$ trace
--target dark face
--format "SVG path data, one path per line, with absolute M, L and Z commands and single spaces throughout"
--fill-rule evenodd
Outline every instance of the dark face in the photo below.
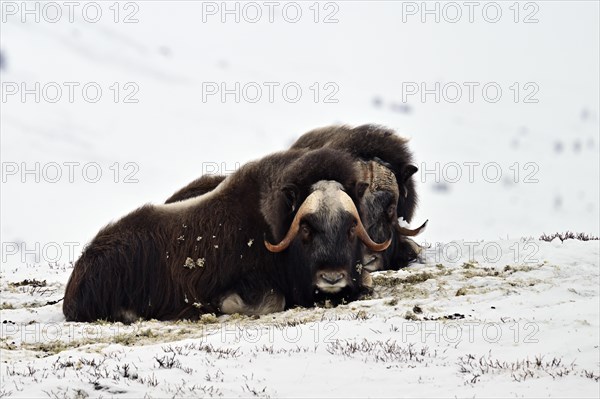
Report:
M 290 268 L 292 284 L 296 293 L 301 293 L 302 301 L 311 306 L 316 300 L 342 297 L 351 297 L 361 289 L 360 269 L 356 267 L 360 262 L 360 241 L 358 235 L 358 212 L 351 198 L 343 191 L 343 187 L 335 181 L 321 181 L 312 187 L 312 193 L 298 211 L 298 230 L 289 246 L 288 259 L 287 263 Z
M 330 213 L 323 211 L 307 215 L 301 221 L 300 230 L 297 240 L 306 256 L 306 266 L 312 277 L 312 285 L 315 290 L 325 294 L 337 294 L 344 290 L 352 290 L 357 284 L 358 272 L 355 266 L 358 260 L 359 244 L 356 234 L 357 221 L 353 215 L 343 209 L 339 209 Z
M 368 182 L 368 186 L 359 202 L 361 217 L 369 236 L 377 242 L 382 242 L 392 238 L 392 244 L 396 239 L 396 232 L 398 205 L 400 193 L 396 177 L 388 165 L 378 159 L 368 161 L 358 161 L 355 166 L 362 181 Z M 362 246 L 361 263 L 364 269 L 370 272 L 389 268 L 392 247 L 382 252 L 371 251 L 366 246 Z
M 373 191 L 368 190 L 363 198 L 360 205 L 363 222 L 369 235 L 374 241 L 382 242 L 392 237 L 392 244 L 396 241 L 396 233 L 394 227 L 397 223 L 397 197 L 394 192 L 385 190 Z M 364 269 L 368 271 L 374 271 L 386 269 L 390 262 L 385 258 L 389 258 L 394 248 L 393 245 L 385 251 L 379 252 L 370 251 L 366 246 L 362 246 L 362 264 Z

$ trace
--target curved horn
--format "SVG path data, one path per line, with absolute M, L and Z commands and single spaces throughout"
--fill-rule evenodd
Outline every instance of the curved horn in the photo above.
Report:
M 277 244 L 272 244 L 266 240 L 264 240 L 265 247 L 271 252 L 278 253 L 284 251 L 291 243 L 298 233 L 300 225 L 300 221 L 305 214 L 316 211 L 320 199 L 323 194 L 319 191 L 315 191 L 307 197 L 298 210 L 284 238 Z
M 404 236 L 415 236 L 423 232 L 427 226 L 428 220 L 426 220 L 421 226 L 415 229 L 410 229 L 403 227 L 402 227 L 398 224 L 395 226 L 398 233 Z
M 355 218 L 357 222 L 356 231 L 358 237 L 371 251 L 378 252 L 386 250 L 390 245 L 392 241 L 391 238 L 386 241 L 382 243 L 376 243 L 371 239 L 363 225 L 357 209 L 354 203 L 350 197 L 344 192 L 340 190 L 340 199 L 345 209 L 352 214 Z

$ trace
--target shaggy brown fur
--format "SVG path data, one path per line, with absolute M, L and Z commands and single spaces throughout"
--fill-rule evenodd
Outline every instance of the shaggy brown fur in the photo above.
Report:
M 396 231 L 397 219 L 401 215 L 408 223 L 412 219 L 417 203 L 417 197 L 413 176 L 417 169 L 412 163 L 413 159 L 406 140 L 396 135 L 393 130 L 374 125 L 364 125 L 354 128 L 343 126 L 333 126 L 316 129 L 304 134 L 292 145 L 291 149 L 308 149 L 331 148 L 348 152 L 358 161 L 357 174 L 359 179 L 370 183 L 366 194 L 362 199 L 359 209 L 370 236 L 376 241 L 383 242 L 392 235 L 396 238 L 390 248 L 382 253 L 376 253 L 363 249 L 363 263 L 371 262 L 367 266 L 368 270 L 397 269 L 406 266 L 418 257 L 418 246 L 408 238 L 402 236 Z M 179 201 L 209 192 L 216 187 L 225 177 L 207 175 L 195 180 L 171 196 L 166 203 Z M 395 185 L 389 181 L 390 175 L 396 178 Z M 391 211 L 395 204 L 396 212 Z M 393 174 L 387 172 L 389 167 Z

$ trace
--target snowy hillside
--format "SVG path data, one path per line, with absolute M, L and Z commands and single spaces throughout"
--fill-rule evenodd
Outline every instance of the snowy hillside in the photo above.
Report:
M 427 2 L 428 14 L 423 2 L 281 2 L 272 10 L 266 3 L 212 2 L 177 2 L 155 1 L 77 3 L 71 16 L 65 3 L 19 2 L 0 3 L 0 151 L 2 170 L 0 205 L 2 255 L 0 275 L 0 397 L 72 397 L 323 396 L 598 397 L 600 393 L 599 241 L 538 241 L 540 234 L 568 230 L 600 236 L 600 58 L 599 3 L 590 1 L 480 2 L 471 11 L 464 3 Z M 204 318 L 200 323 L 66 324 L 59 300 L 79 252 L 101 227 L 145 203 L 159 203 L 202 173 L 230 173 L 245 162 L 288 147 L 303 132 L 333 123 L 379 123 L 410 137 L 418 168 L 419 205 L 413 227 L 429 218 L 428 230 L 417 240 L 428 247 L 421 262 L 396 273 L 376 273 L 374 297 L 335 308 L 296 309 L 256 319 L 243 317 Z
M 515 248 L 525 247 L 526 241 L 502 241 L 502 257 L 493 263 L 477 262 L 483 255 L 460 242 L 448 243 L 465 255 L 452 255 L 453 262 L 445 261 L 441 251 L 428 251 L 424 262 L 398 272 L 379 272 L 374 275 L 375 289 L 372 297 L 335 308 L 297 309 L 258 318 L 225 316 L 204 318 L 199 322 L 141 322 L 131 325 L 103 323 L 64 323 L 60 304 L 47 304 L 61 295 L 69 269 L 37 267 L 4 271 L 2 284 L 3 300 L 15 309 L 3 309 L 2 339 L 3 359 L 1 366 L 4 395 L 16 397 L 83 397 L 89 396 L 170 397 L 224 396 L 297 397 L 425 396 L 494 397 L 520 396 L 597 397 L 599 388 L 598 242 L 558 241 L 528 243 L 536 247 L 535 255 L 515 258 Z M 14 282 L 36 278 L 23 286 Z

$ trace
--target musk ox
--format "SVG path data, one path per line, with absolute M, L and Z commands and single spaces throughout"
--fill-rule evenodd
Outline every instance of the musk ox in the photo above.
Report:
M 334 126 L 315 129 L 303 135 L 292 145 L 292 149 L 307 149 L 330 148 L 344 151 L 353 155 L 358 178 L 369 183 L 365 194 L 359 204 L 360 213 L 369 234 L 374 240 L 384 241 L 393 236 L 392 245 L 384 252 L 374 252 L 363 246 L 362 263 L 366 271 L 372 271 L 401 268 L 406 266 L 417 258 L 420 248 L 416 243 L 407 237 L 416 235 L 424 230 L 427 222 L 415 230 L 406 229 L 400 226 L 397 219 L 401 217 L 408 222 L 412 219 L 417 201 L 413 175 L 418 169 L 412 164 L 413 159 L 406 140 L 398 136 L 392 130 L 373 125 L 365 125 L 354 128 L 343 126 Z M 168 199 L 167 204 L 196 196 L 214 189 L 225 177 L 221 176 L 203 176 L 178 191 Z
M 355 266 L 360 259 L 360 242 L 377 252 L 390 246 L 390 240 L 380 244 L 373 242 L 364 228 L 355 205 L 367 187 L 357 180 L 351 157 L 346 153 L 330 149 L 292 150 L 275 154 L 245 165 L 206 194 L 164 205 L 146 205 L 102 229 L 86 248 L 76 263 L 66 288 L 63 310 L 67 320 L 78 321 L 108 320 L 129 322 L 138 318 L 166 320 L 198 317 L 201 313 L 240 312 L 250 314 L 266 313 L 292 306 L 312 306 L 319 294 L 353 300 L 363 287 L 360 272 Z
M 417 195 L 415 189 L 414 175 L 419 169 L 413 165 L 413 156 L 408 147 L 407 140 L 399 136 L 391 129 L 375 125 L 364 125 L 353 128 L 348 126 L 341 125 L 315 129 L 304 134 L 292 145 L 290 149 L 309 149 L 330 148 L 344 151 L 349 153 L 356 158 L 366 160 L 381 160 L 393 173 L 398 186 L 399 194 L 397 206 L 397 215 L 409 223 L 412 219 L 417 203 Z
M 366 271 L 373 271 L 389 269 L 397 269 L 406 266 L 417 258 L 421 248 L 408 237 L 416 235 L 424 229 L 426 224 L 414 230 L 407 229 L 399 225 L 397 213 L 397 206 L 399 194 L 399 189 L 394 175 L 388 165 L 378 159 L 369 161 L 357 161 L 361 167 L 363 179 L 370 182 L 367 190 L 361 199 L 359 207 L 363 216 L 362 220 L 368 232 L 375 240 L 392 238 L 392 243 L 386 251 L 380 252 L 373 252 L 366 247 L 362 247 L 362 265 Z

